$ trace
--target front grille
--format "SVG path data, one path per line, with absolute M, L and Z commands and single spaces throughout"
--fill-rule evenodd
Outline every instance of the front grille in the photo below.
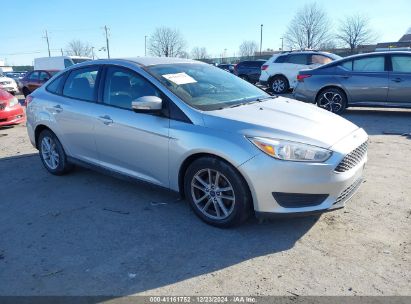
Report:
M 347 198 L 348 198 L 358 189 L 364 179 L 360 178 L 350 186 L 343 191 L 339 196 L 334 204 L 334 205 L 339 203 Z
M 345 172 L 353 168 L 359 163 L 362 161 L 365 156 L 367 152 L 368 144 L 368 142 L 364 142 L 364 143 L 348 154 L 347 154 L 335 169 L 335 172 Z

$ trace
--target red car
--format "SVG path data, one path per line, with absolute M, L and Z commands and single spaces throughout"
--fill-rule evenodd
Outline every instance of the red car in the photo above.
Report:
M 21 91 L 24 95 L 26 97 L 36 89 L 41 86 L 46 82 L 54 75 L 60 71 L 54 70 L 34 70 L 34 71 L 27 73 L 24 77 L 24 78 L 19 81 L 19 87 Z
M 18 99 L 14 96 L 4 90 L 0 89 L 0 127 L 18 124 L 25 122 L 25 118 L 26 119 L 23 107 L 20 105 Z

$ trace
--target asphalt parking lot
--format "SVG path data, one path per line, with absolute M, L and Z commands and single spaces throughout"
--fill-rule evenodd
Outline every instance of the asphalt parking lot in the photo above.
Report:
M 36 150 L 30 145 L 24 125 L 0 129 L 0 283 L 0 295 L 111 295 L 115 296 L 141 294 L 150 295 L 411 295 L 411 136 L 400 136 L 411 131 L 411 110 L 361 109 L 349 109 L 344 116 L 366 130 L 370 136 L 369 159 L 365 173 L 365 181 L 357 194 L 344 209 L 318 216 L 261 222 L 251 220 L 241 227 L 227 230 L 218 229 L 202 223 L 176 195 L 157 188 L 121 180 L 78 167 L 71 174 L 61 177 L 52 176 L 43 168 Z

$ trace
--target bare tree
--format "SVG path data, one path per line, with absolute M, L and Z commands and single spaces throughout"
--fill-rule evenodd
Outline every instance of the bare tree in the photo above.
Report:
M 165 27 L 161 27 L 156 29 L 150 37 L 148 49 L 152 55 L 160 57 L 180 57 L 186 54 L 185 50 L 186 44 L 184 39 L 178 30 Z
M 200 59 L 198 60 L 204 59 L 208 59 L 209 57 L 209 56 L 205 47 L 194 47 L 192 50 L 191 55 L 193 59 Z
M 327 43 L 330 38 L 330 22 L 324 10 L 319 7 L 315 2 L 310 4 L 307 4 L 300 10 L 296 14 L 289 25 L 284 37 L 287 46 L 292 49 L 316 49 Z
M 66 47 L 66 52 L 68 55 L 75 56 L 92 57 L 93 53 L 92 47 L 87 43 L 83 42 L 79 40 L 71 40 Z
M 375 40 L 374 34 L 370 28 L 369 23 L 369 19 L 365 16 L 357 14 L 357 15 L 348 16 L 344 19 L 340 21 L 340 25 L 338 31 L 337 39 L 344 43 L 346 45 L 348 45 L 352 54 L 359 45 L 368 43 Z
M 248 58 L 254 56 L 256 51 L 258 50 L 258 46 L 256 42 L 254 41 L 243 41 L 241 45 L 239 47 L 239 53 L 240 57 L 246 57 Z

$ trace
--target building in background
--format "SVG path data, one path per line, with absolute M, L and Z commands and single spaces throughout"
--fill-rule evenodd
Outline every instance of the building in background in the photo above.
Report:
M 375 50 L 378 51 L 398 50 L 399 51 L 411 51 L 411 26 L 408 30 L 401 38 L 398 42 L 390 42 L 378 43 Z
M 1 59 L 0 60 L 0 73 L 8 72 L 12 72 L 13 70 L 14 69 L 10 66 L 6 66 L 5 61 Z

